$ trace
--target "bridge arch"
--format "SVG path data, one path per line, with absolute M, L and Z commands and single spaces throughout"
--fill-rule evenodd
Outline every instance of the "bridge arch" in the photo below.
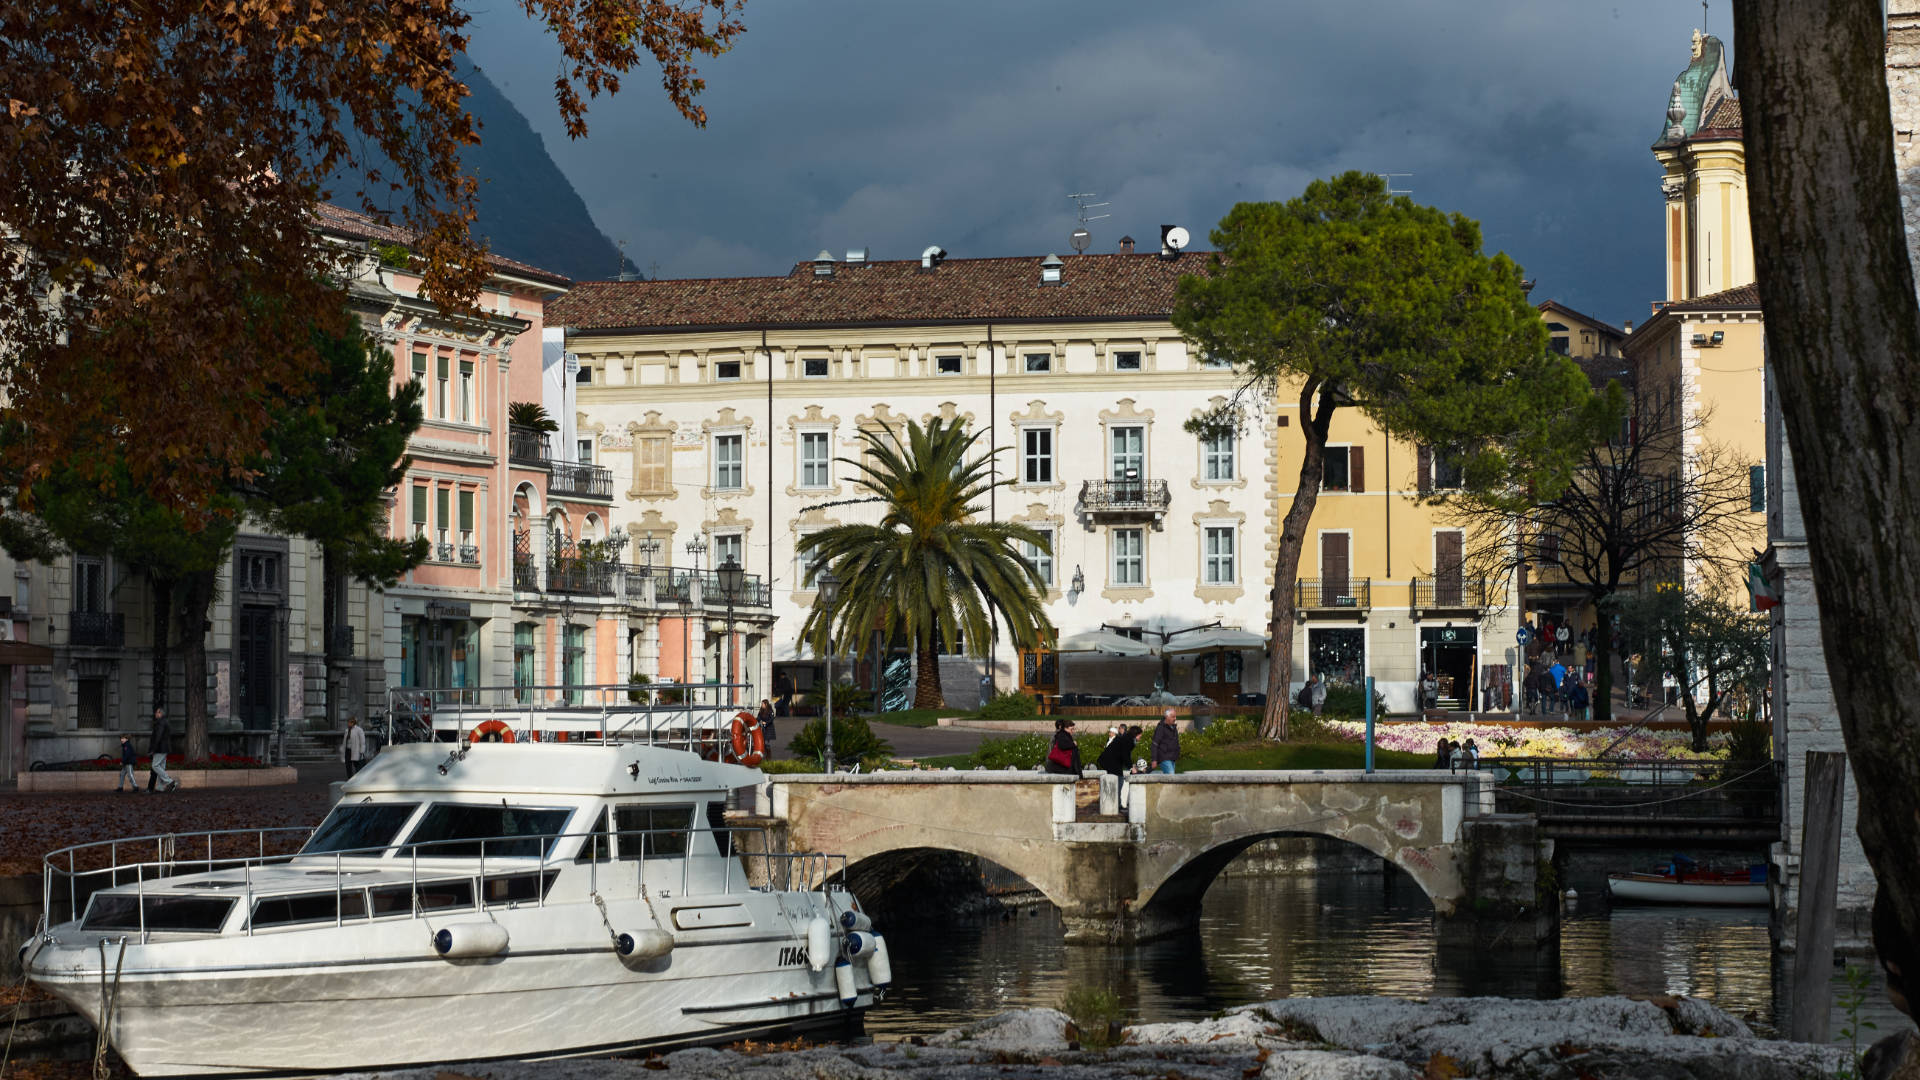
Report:
M 938 875 L 943 863 L 953 864 L 967 858 L 997 868 L 1010 876 L 1020 878 L 1057 907 L 1058 899 L 1013 868 L 1006 867 L 993 858 L 975 851 L 965 851 L 956 846 L 923 846 L 890 849 L 849 864 L 843 877 L 846 885 L 867 909 L 891 910 L 901 906 L 901 899 L 895 890 L 924 873 Z
M 1203 898 L 1229 864 L 1259 843 L 1280 838 L 1319 838 L 1332 839 L 1379 857 L 1386 863 L 1407 874 L 1437 910 L 1449 897 L 1435 897 L 1432 873 L 1404 865 L 1391 854 L 1351 839 L 1317 831 L 1293 829 L 1250 834 L 1197 851 L 1155 883 L 1145 883 L 1136 899 L 1138 912 L 1149 925 L 1166 925 L 1197 916 Z

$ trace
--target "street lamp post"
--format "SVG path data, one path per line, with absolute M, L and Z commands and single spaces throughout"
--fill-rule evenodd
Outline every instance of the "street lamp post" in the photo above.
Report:
M 744 570 L 730 554 L 726 561 L 717 571 L 717 576 L 726 607 L 726 632 L 723 639 L 724 645 L 723 677 L 729 684 L 739 681 L 737 674 L 738 665 L 734 637 L 734 604 L 744 577 Z
M 685 549 L 693 561 L 693 581 L 698 581 L 702 560 L 708 549 L 708 543 L 702 534 L 696 533 L 685 545 Z M 683 618 L 683 655 L 689 644 L 688 639 L 690 632 Z M 703 669 L 704 667 L 704 643 L 706 621 L 703 614 Z M 705 603 L 704 584 L 702 584 L 701 604 L 703 608 Z M 690 602 L 692 582 L 690 582 L 688 597 Z M 688 704 L 693 704 L 689 691 Z
M 816 578 L 817 594 L 820 601 L 824 602 L 827 611 L 826 634 L 826 674 L 825 765 L 829 774 L 836 770 L 833 743 L 833 666 L 832 615 L 842 582 L 829 568 L 820 572 Z

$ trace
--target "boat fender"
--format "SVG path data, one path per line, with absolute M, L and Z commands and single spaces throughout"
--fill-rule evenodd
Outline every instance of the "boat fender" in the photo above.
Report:
M 847 933 L 843 941 L 843 952 L 847 958 L 858 961 L 863 960 L 871 954 L 873 935 L 855 931 Z
M 824 917 L 815 917 L 807 925 L 807 938 L 809 965 L 816 972 L 822 971 L 830 961 L 831 953 L 830 925 Z
M 666 955 L 674 949 L 675 942 L 671 934 L 660 928 L 650 928 L 619 933 L 614 947 L 620 956 L 642 960 L 652 960 Z
M 852 966 L 845 958 L 836 961 L 834 975 L 838 993 L 843 1006 L 852 1007 L 857 999 L 857 991 Z
M 442 928 L 434 934 L 432 941 L 436 954 L 449 959 L 477 958 L 496 955 L 506 950 L 509 938 L 506 928 L 496 923 L 485 922 L 463 924 Z
M 877 988 L 885 988 L 891 984 L 891 968 L 885 938 L 879 935 L 873 935 L 871 951 L 867 961 L 867 968 L 871 984 Z
M 849 910 L 840 914 L 839 921 L 842 928 L 851 931 L 866 931 L 871 929 L 871 921 L 864 913 L 854 910 Z

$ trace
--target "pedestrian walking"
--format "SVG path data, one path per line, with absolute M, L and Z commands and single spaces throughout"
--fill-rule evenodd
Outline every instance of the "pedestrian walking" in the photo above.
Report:
M 1082 771 L 1081 753 L 1074 737 L 1074 721 L 1068 717 L 1055 720 L 1056 732 L 1044 764 L 1046 773 L 1079 776 Z
M 1115 776 L 1124 776 L 1131 770 L 1135 748 L 1142 730 L 1137 724 L 1119 730 L 1110 739 L 1096 760 L 1097 768 Z
M 1568 695 L 1569 719 L 1585 721 L 1590 701 L 1590 695 L 1584 681 L 1574 681 Z
M 1323 715 L 1324 705 L 1327 697 L 1328 689 L 1326 680 L 1317 674 L 1312 677 L 1311 708 L 1312 714 L 1316 717 Z
M 758 719 L 763 732 L 764 742 L 770 748 L 775 738 L 774 723 L 777 711 L 771 701 L 763 698 L 758 713 Z
M 367 744 L 365 732 L 360 726 L 357 716 L 349 716 L 347 729 L 343 737 L 343 755 L 347 778 L 352 778 L 362 767 L 367 756 Z
M 1180 738 L 1176 723 L 1175 709 L 1169 707 L 1164 710 L 1161 720 L 1156 726 L 1150 744 L 1150 769 L 1166 774 L 1174 774 L 1180 753 Z
M 171 744 L 171 734 L 164 708 L 156 706 L 149 738 L 150 772 L 148 790 L 165 792 L 177 790 L 179 782 L 170 776 L 165 767 Z
M 129 736 L 123 734 L 120 738 L 121 762 L 120 773 L 115 792 L 129 791 L 140 793 L 135 774 L 135 767 L 137 763 L 137 755 Z

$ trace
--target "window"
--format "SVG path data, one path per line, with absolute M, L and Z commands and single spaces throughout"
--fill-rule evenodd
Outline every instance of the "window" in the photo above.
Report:
M 715 378 L 720 381 L 737 381 L 741 379 L 742 373 L 742 365 L 740 361 L 720 361 L 715 364 Z
M 440 419 L 448 419 L 451 415 L 449 411 L 449 357 L 440 354 L 437 358 L 437 376 L 435 392 L 435 416 Z
M 1142 371 L 1142 353 L 1138 351 L 1122 351 L 1113 353 L 1113 371 Z
M 816 569 L 814 565 L 814 553 L 808 546 L 809 539 L 817 529 L 810 532 L 799 533 L 796 537 L 796 560 L 795 577 L 800 583 L 798 591 L 813 591 L 816 587 L 815 583 Z
M 167 896 L 97 893 L 92 898 L 82 923 L 82 931 L 162 931 L 219 933 L 236 901 L 230 897 Z
M 1110 478 L 1116 480 L 1138 480 L 1144 478 L 1144 427 L 1135 425 L 1113 426 L 1110 430 Z
M 1353 685 L 1363 683 L 1366 672 L 1366 630 L 1362 628 L 1326 628 L 1310 627 L 1308 633 L 1308 672 L 1331 682 Z
M 1537 546 L 1538 560 L 1544 564 L 1558 564 L 1560 560 L 1560 538 L 1556 533 L 1544 532 L 1537 536 Z
M 1323 460 L 1322 487 L 1323 491 L 1346 492 L 1365 491 L 1363 455 L 1363 448 L 1355 446 L 1327 446 Z
M 801 433 L 800 454 L 801 477 L 799 486 L 807 488 L 825 488 L 831 485 L 831 461 L 829 432 L 821 431 Z
M 1223 370 L 1232 368 L 1231 359 L 1202 351 L 1199 357 L 1198 366 L 1203 369 L 1216 370 Z
M 688 833 L 693 817 L 693 809 L 690 805 L 670 806 L 624 804 L 614 807 L 619 859 L 635 860 L 647 857 L 684 856 L 687 850 Z
M 737 566 L 745 567 L 744 546 L 744 534 L 736 532 L 713 534 L 712 542 L 713 567 L 717 568 L 724 565 L 730 560 Z
M 443 560 L 451 560 L 452 554 L 449 548 L 450 543 L 449 534 L 452 523 L 450 509 L 451 489 L 444 485 L 436 486 L 436 511 L 437 539 L 441 549 L 438 556 Z
M 76 726 L 85 729 L 105 727 L 105 701 L 106 679 L 97 677 L 81 677 L 76 679 Z
M 1144 585 L 1144 531 L 1138 528 L 1114 529 L 1112 536 L 1112 551 L 1113 555 L 1112 584 L 1117 587 Z
M 1038 544 L 1024 540 L 1020 541 L 1019 550 L 1021 558 L 1033 569 L 1047 587 L 1054 586 L 1054 561 L 1052 552 L 1055 533 L 1051 527 L 1035 526 L 1035 530 L 1042 535 L 1042 542 Z
M 333 891 L 264 898 L 255 903 L 250 922 L 255 928 L 308 923 L 331 923 L 339 919 L 362 919 L 366 917 L 365 893 L 357 889 Z
M 424 389 L 427 379 L 428 357 L 426 352 L 413 352 L 412 357 L 412 380 Z
M 636 437 L 636 485 L 638 493 L 656 495 L 671 494 L 671 448 L 670 437 L 663 433 L 647 433 Z
M 411 508 L 412 538 L 426 537 L 428 517 L 428 485 L 421 483 L 414 483 L 412 491 Z
M 521 622 L 514 625 L 514 671 L 515 700 L 524 703 L 529 699 L 527 689 L 537 684 L 536 652 L 535 639 L 537 624 L 529 622 Z
M 106 566 L 99 558 L 75 557 L 73 564 L 74 581 L 72 611 L 87 613 L 97 613 L 106 611 Z
M 393 841 L 400 829 L 413 815 L 419 804 L 412 802 L 399 803 L 369 803 L 337 804 L 301 849 L 301 854 L 311 855 L 385 848 Z
M 1564 355 L 1569 354 L 1570 338 L 1570 328 L 1562 323 L 1549 320 L 1546 325 L 1552 335 L 1550 340 L 1552 351 Z
M 583 465 L 590 465 L 594 463 L 594 440 L 590 438 L 576 439 L 576 461 Z
M 1025 371 L 1029 373 L 1046 373 L 1051 371 L 1052 354 L 1048 353 L 1029 353 L 1024 356 Z
M 803 376 L 807 378 L 825 378 L 829 377 L 830 359 L 825 357 L 815 357 L 803 359 Z
M 1754 465 L 1749 467 L 1750 497 L 1750 511 L 1756 513 L 1766 512 L 1766 477 L 1764 465 Z
M 576 687 L 584 685 L 586 680 L 584 668 L 586 627 L 568 624 L 564 628 L 562 666 L 562 682 L 565 687 Z M 580 695 L 575 691 L 569 690 L 564 694 L 567 704 L 578 704 Z
M 1204 583 L 1211 585 L 1231 585 L 1237 583 L 1237 571 L 1235 553 L 1235 528 L 1231 526 L 1207 526 L 1204 531 Z
M 477 563 L 477 550 L 474 539 L 474 502 L 475 492 L 471 489 L 462 489 L 458 496 L 458 528 L 460 536 L 460 561 L 467 563 Z
M 1029 427 L 1022 430 L 1022 482 L 1028 484 L 1046 484 L 1053 482 L 1053 428 Z
M 935 358 L 936 373 L 942 375 L 958 375 L 963 373 L 963 358 L 959 355 L 942 355 Z
M 717 435 L 713 437 L 714 466 L 713 487 L 718 490 L 741 490 L 744 486 L 744 466 L 743 435 Z
M 462 360 L 459 365 L 458 418 L 463 422 L 471 423 L 475 419 L 474 396 L 474 364 L 470 361 Z
M 411 831 L 403 847 L 418 847 L 420 857 L 480 857 L 483 853 L 487 858 L 506 857 L 537 858 L 551 853 L 556 835 L 562 832 L 572 811 L 564 808 L 531 808 L 501 805 L 478 805 L 444 802 L 430 803 L 417 826 Z
M 1433 456 L 1433 487 L 1438 490 L 1458 490 L 1464 486 L 1464 472 L 1458 458 L 1443 452 L 1435 452 Z
M 1230 430 L 1220 430 L 1202 438 L 1201 443 L 1203 462 L 1203 479 L 1210 482 L 1227 482 L 1235 479 L 1235 455 L 1236 433 Z

